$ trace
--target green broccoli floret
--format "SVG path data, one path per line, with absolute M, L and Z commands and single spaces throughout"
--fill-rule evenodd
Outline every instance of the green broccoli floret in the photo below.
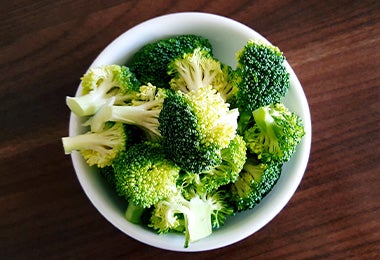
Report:
M 281 174 L 281 169 L 282 165 L 278 163 L 274 163 L 268 164 L 258 162 L 254 160 L 250 157 L 246 162 L 236 182 L 231 185 L 229 192 L 232 205 L 234 205 L 235 211 L 242 211 L 250 209 L 256 206 L 272 189 L 277 182 Z
M 166 97 L 159 117 L 159 130 L 163 138 L 163 143 L 166 148 L 169 158 L 171 158 L 186 171 L 194 173 L 200 173 L 218 165 L 221 161 L 221 149 L 226 148 L 229 144 L 236 134 L 238 110 L 229 110 L 229 106 L 216 92 L 210 85 L 206 87 L 202 87 L 197 91 L 193 91 L 187 94 L 180 92 L 170 92 L 171 94 Z
M 224 86 L 228 81 L 229 72 L 226 65 L 215 59 L 209 51 L 201 48 L 197 48 L 192 52 L 186 53 L 171 61 L 168 66 L 168 73 L 172 78 L 169 83 L 171 88 L 175 90 L 179 90 L 185 93 L 195 90 L 197 90 L 201 87 L 212 85 L 215 88 L 224 88 Z
M 134 223 L 138 222 L 144 210 L 152 206 L 162 200 L 172 196 L 176 191 L 176 182 L 179 174 L 180 168 L 171 161 L 166 158 L 161 145 L 157 143 L 143 142 L 134 145 L 117 156 L 112 164 L 115 174 L 115 185 L 117 193 L 129 202 L 126 214 L 127 219 Z
M 132 58 L 128 65 L 132 71 L 136 74 L 137 78 L 144 84 L 151 83 L 156 86 L 162 88 L 169 88 L 169 82 L 171 77 L 167 74 L 167 69 L 168 65 L 173 59 L 186 53 L 191 52 L 196 48 L 201 48 L 211 52 L 212 46 L 206 38 L 194 35 L 182 35 L 178 36 L 173 36 L 150 43 L 141 48 Z
M 264 162 L 276 162 L 283 163 L 289 161 L 296 149 L 296 147 L 305 134 L 305 132 L 301 118 L 292 112 L 282 103 L 278 103 L 258 108 L 252 112 L 255 124 L 245 132 L 244 137 L 249 150 L 258 156 L 258 158 Z
M 77 97 L 67 97 L 66 102 L 71 111 L 78 116 L 89 116 L 95 114 L 98 109 L 103 105 L 112 97 L 114 98 L 114 103 L 118 105 L 133 97 L 133 92 L 138 91 L 140 84 L 133 73 L 127 67 L 113 64 L 114 65 L 106 65 L 94 68 L 90 68 L 81 79 L 82 95 Z
M 185 232 L 185 240 L 184 247 L 188 247 L 190 243 L 197 241 L 210 235 L 212 232 L 213 227 L 218 228 L 224 224 L 227 215 L 233 215 L 233 209 L 225 200 L 225 196 L 220 193 L 214 193 L 210 195 L 200 196 L 195 194 L 189 199 L 184 198 L 179 191 L 176 195 L 160 201 L 155 205 L 152 213 L 150 226 L 160 234 L 173 231 L 176 232 Z
M 129 138 L 131 134 L 130 130 L 121 123 L 108 123 L 102 130 L 96 133 L 89 131 L 84 134 L 62 138 L 63 147 L 64 147 L 65 154 L 69 154 L 75 151 L 79 151 L 90 167 L 94 165 L 101 168 L 111 165 L 115 157 L 120 153 L 125 150 L 127 143 L 129 143 Z
M 235 83 L 238 89 L 236 96 L 236 104 L 242 117 L 239 120 L 239 129 L 244 130 L 249 121 L 251 113 L 257 108 L 271 104 L 280 102 L 281 98 L 285 96 L 290 85 L 289 75 L 284 64 L 285 58 L 283 54 L 277 47 L 258 41 L 250 40 L 237 54 L 237 67 L 235 71 L 236 76 Z M 249 115 L 248 117 L 243 115 L 245 113 Z
M 166 94 L 167 89 L 157 89 L 154 85 L 149 84 L 141 86 L 139 91 L 131 101 L 127 104 L 121 105 L 119 106 L 111 104 L 104 104 L 99 110 L 89 121 L 92 131 L 96 131 L 102 127 L 107 121 L 116 122 L 121 122 L 125 124 L 137 126 L 145 132 L 149 140 L 157 140 L 162 136 L 158 130 L 158 119 Z
M 186 172 L 180 174 L 181 185 L 182 187 L 183 193 L 187 198 L 186 194 L 194 192 L 198 194 L 204 194 L 209 193 L 215 191 L 220 187 L 236 181 L 243 166 L 246 160 L 246 144 L 242 137 L 237 134 L 234 139 L 232 139 L 228 147 L 221 150 L 221 163 L 215 167 L 210 170 L 197 174 Z
M 233 98 L 237 91 L 235 75 L 231 67 L 214 58 L 211 53 L 204 49 L 196 48 L 193 52 L 187 53 L 174 59 L 168 66 L 168 73 L 172 78 L 170 81 L 170 85 L 172 89 L 180 91 L 184 93 L 188 93 L 192 91 L 198 91 L 200 87 L 205 87 L 211 85 L 222 97 L 227 102 Z

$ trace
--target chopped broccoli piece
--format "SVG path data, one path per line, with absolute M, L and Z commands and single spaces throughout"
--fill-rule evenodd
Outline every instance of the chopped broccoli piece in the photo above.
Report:
M 283 163 L 289 161 L 296 149 L 296 147 L 301 140 L 305 133 L 301 118 L 292 112 L 282 103 L 278 103 L 258 108 L 253 112 L 253 116 L 255 124 L 245 132 L 244 137 L 250 151 L 258 156 L 258 158 L 264 162 L 276 162 Z
M 237 134 L 234 139 L 232 139 L 228 147 L 221 150 L 221 163 L 213 168 L 207 171 L 197 174 L 187 172 L 180 174 L 181 185 L 184 195 L 189 194 L 195 192 L 198 194 L 204 194 L 209 193 L 215 191 L 220 187 L 236 181 L 243 166 L 246 160 L 246 144 L 242 137 Z
M 89 116 L 95 114 L 99 108 L 107 102 L 110 98 L 114 98 L 114 104 L 122 104 L 134 96 L 133 93 L 138 90 L 140 84 L 133 73 L 127 67 L 118 65 L 105 65 L 103 66 L 89 69 L 81 79 L 82 91 L 82 95 L 77 97 L 66 97 L 66 103 L 72 112 L 79 116 Z
M 70 154 L 74 151 L 79 151 L 90 166 L 96 165 L 101 168 L 111 165 L 115 157 L 120 153 L 125 150 L 126 146 L 129 141 L 130 131 L 121 123 L 109 124 L 106 124 L 104 129 L 96 133 L 89 131 L 84 134 L 62 138 L 63 146 L 66 154 Z
M 151 83 L 156 86 L 162 88 L 169 88 L 170 77 L 167 73 L 167 69 L 168 65 L 173 59 L 186 53 L 191 52 L 196 48 L 201 48 L 211 52 L 212 46 L 206 38 L 195 35 L 181 35 L 179 36 L 174 36 L 163 39 L 147 44 L 135 53 L 128 65 L 133 73 L 134 72 L 139 80 L 144 84 Z
M 130 103 L 118 106 L 112 104 L 105 104 L 90 120 L 91 129 L 95 131 L 103 126 L 107 121 L 116 122 L 121 122 L 130 125 L 134 125 L 142 129 L 146 134 L 149 140 L 157 140 L 162 136 L 158 130 L 158 119 L 166 94 L 166 89 L 158 89 L 154 86 L 150 84 L 140 87 L 140 90 L 130 102 Z
M 136 211 L 142 214 L 143 210 L 138 210 L 142 208 L 148 208 L 168 197 L 171 197 L 176 190 L 176 182 L 179 174 L 180 168 L 170 160 L 166 159 L 161 145 L 157 143 L 143 142 L 134 145 L 117 156 L 112 164 L 115 174 L 115 185 L 117 193 L 129 201 L 129 207 L 133 207 L 133 210 L 126 209 L 131 219 L 139 219 L 136 215 Z
M 284 64 L 285 58 L 283 54 L 277 47 L 263 43 L 264 42 L 250 40 L 237 54 L 237 67 L 235 71 L 235 82 L 238 90 L 236 94 L 236 105 L 239 109 L 241 115 L 246 113 L 249 115 L 256 109 L 260 107 L 279 102 L 286 94 L 290 85 L 289 75 Z M 247 124 L 249 123 L 250 117 L 242 116 L 239 120 L 239 130 L 244 131 Z
M 206 87 L 210 85 L 220 94 L 225 101 L 227 101 L 233 97 L 236 93 L 237 89 L 234 83 L 234 73 L 231 67 L 222 63 L 213 57 L 209 51 L 197 47 L 193 52 L 190 52 L 178 57 L 171 62 L 168 67 L 168 73 L 172 78 L 170 81 L 170 85 L 172 89 L 180 91 L 184 93 L 188 93 L 192 91 L 198 91 L 200 87 Z
M 279 178 L 281 173 L 281 169 L 282 165 L 278 163 L 267 164 L 256 162 L 250 158 L 246 162 L 236 182 L 231 185 L 229 190 L 231 202 L 233 206 L 234 204 L 235 211 L 241 211 L 250 209 L 256 206 L 272 189 L 277 182 Z
M 210 235 L 213 227 L 218 227 L 224 224 L 227 215 L 233 215 L 233 209 L 224 201 L 225 197 L 221 193 L 216 193 L 206 196 L 200 196 L 195 194 L 189 199 L 184 198 L 179 191 L 175 196 L 170 197 L 157 203 L 154 207 L 151 218 L 151 223 L 148 225 L 160 233 L 166 233 L 172 231 L 181 232 L 185 232 L 185 242 L 184 246 L 187 247 L 191 243 L 199 240 Z
M 221 149 L 226 148 L 236 134 L 238 110 L 229 110 L 228 104 L 217 94 L 215 90 L 209 87 L 202 87 L 197 91 L 193 91 L 187 94 L 180 92 L 173 92 L 165 98 L 162 110 L 159 116 L 159 130 L 163 138 L 163 143 L 166 148 L 167 154 L 171 158 L 186 171 L 197 173 L 208 170 L 217 165 L 221 162 Z

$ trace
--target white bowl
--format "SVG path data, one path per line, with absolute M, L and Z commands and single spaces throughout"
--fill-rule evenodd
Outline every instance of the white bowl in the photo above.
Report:
M 184 248 L 184 236 L 173 234 L 159 235 L 149 229 L 130 223 L 124 218 L 125 202 L 115 195 L 95 169 L 88 167 L 82 157 L 77 153 L 72 154 L 73 165 L 80 183 L 87 196 L 99 212 L 111 223 L 121 231 L 134 239 L 155 247 L 175 251 L 201 251 L 214 249 L 233 244 L 253 234 L 271 221 L 283 208 L 288 202 L 296 190 L 303 176 L 309 157 L 311 142 L 311 122 L 308 104 L 301 85 L 294 72 L 286 61 L 286 66 L 290 74 L 290 88 L 284 100 L 286 105 L 303 119 L 306 133 L 291 160 L 285 165 L 280 179 L 273 189 L 258 206 L 251 210 L 239 213 L 228 219 L 225 225 L 219 229 L 214 231 L 212 235 L 202 240 L 191 244 L 188 248 Z M 123 64 L 140 48 L 145 44 L 168 36 L 184 34 L 196 34 L 208 38 L 213 46 L 215 56 L 224 62 L 234 67 L 236 64 L 235 53 L 243 47 L 249 39 L 266 39 L 252 29 L 231 19 L 211 14 L 189 12 L 191 13 L 178 13 L 166 15 L 149 20 L 134 27 L 118 37 L 104 49 L 91 65 L 91 67 L 107 64 Z M 71 113 L 69 133 L 70 137 L 83 132 L 80 120 Z

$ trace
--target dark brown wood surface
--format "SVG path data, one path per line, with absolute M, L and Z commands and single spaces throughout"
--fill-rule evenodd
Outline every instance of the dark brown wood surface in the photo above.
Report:
M 122 1 L 112 0 L 108 1 L 60 0 L 56 1 L 2 0 L 0 7 L 0 259 L 85 259 L 138 258 L 157 259 L 166 258 L 251 259 L 380 259 L 380 95 L 380 0 L 295 1 L 286 0 L 234 1 L 223 0 L 211 1 L 168 1 L 160 0 Z M 281 48 L 300 79 L 309 102 L 312 118 L 312 146 L 309 164 L 298 190 L 280 214 L 260 231 L 238 243 L 221 249 L 199 253 L 179 253 L 161 250 L 138 242 L 120 232 L 104 219 L 87 199 L 78 182 L 69 156 L 64 155 L 60 138 L 68 134 L 69 111 L 65 104 L 65 96 L 74 95 L 81 76 L 100 51 L 117 36 L 141 22 L 156 16 L 180 11 L 198 11 L 214 13 L 232 18 L 253 28 Z

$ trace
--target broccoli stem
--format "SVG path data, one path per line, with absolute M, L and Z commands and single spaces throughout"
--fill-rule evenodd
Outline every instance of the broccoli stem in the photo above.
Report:
M 187 228 L 186 229 L 186 236 L 185 247 L 188 247 L 189 243 L 197 241 L 210 235 L 212 232 L 211 213 L 211 205 L 204 201 L 197 196 L 191 199 L 189 203 L 189 211 L 185 215 L 185 220 Z
M 79 135 L 75 136 L 65 137 L 62 138 L 62 142 L 64 147 L 65 154 L 69 154 L 74 151 L 80 151 L 84 149 L 88 149 L 88 150 L 92 149 L 97 151 L 100 153 L 106 154 L 107 151 L 110 147 L 105 139 L 100 134 L 94 133 L 90 133 L 92 134 L 87 134 Z
M 70 110 L 78 116 L 89 116 L 95 114 L 98 109 L 104 104 L 107 102 L 107 99 L 102 96 L 104 95 L 98 95 L 103 93 L 98 93 L 99 91 L 97 92 L 92 92 L 88 94 L 82 96 L 74 97 L 67 97 L 66 99 L 66 103 Z
M 145 210 L 146 209 L 141 206 L 136 205 L 131 201 L 130 200 L 127 208 L 125 214 L 126 219 L 132 223 L 136 224 L 140 224 L 142 222 L 141 218 Z

